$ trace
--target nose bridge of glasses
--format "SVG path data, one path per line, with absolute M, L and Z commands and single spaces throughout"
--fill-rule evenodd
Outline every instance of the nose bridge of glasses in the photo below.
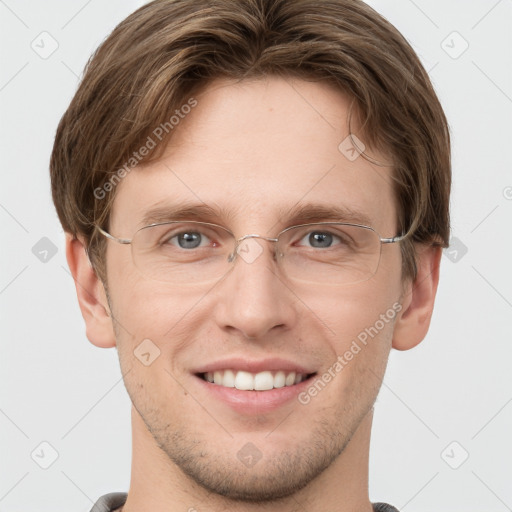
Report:
M 273 242 L 277 242 L 279 238 L 272 238 L 257 234 L 247 234 L 237 239 L 236 240 L 237 245 L 241 242 L 249 238 L 258 238 L 269 241 Z
M 245 250 L 243 242 L 256 238 L 276 243 L 279 239 L 265 236 L 257 234 L 247 234 L 235 240 L 235 244 L 233 252 L 228 256 L 228 261 L 231 262 L 235 259 L 237 254 L 244 253 L 244 255 L 242 255 L 243 259 L 247 261 L 252 260 L 259 256 L 260 250 L 262 253 L 263 249 L 259 247 L 257 251 L 254 250 L 255 248 L 248 247 L 246 243 Z M 248 254 L 250 251 L 251 255 Z

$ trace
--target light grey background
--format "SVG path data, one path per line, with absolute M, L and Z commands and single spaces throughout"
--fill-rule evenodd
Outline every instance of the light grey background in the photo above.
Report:
M 512 317 L 511 236 L 512 204 L 512 0 L 415 0 L 372 0 L 371 4 L 397 26 L 418 52 L 430 74 L 449 118 L 452 133 L 454 181 L 452 203 L 453 246 L 443 257 L 440 289 L 430 332 L 423 344 L 409 352 L 392 354 L 386 379 L 377 402 L 371 457 L 370 498 L 387 501 L 406 511 L 512 511 L 512 381 L 511 377 L 512 341 L 510 322 Z M 123 386 L 115 349 L 101 350 L 92 346 L 87 340 L 64 255 L 64 238 L 50 199 L 48 163 L 56 125 L 76 90 L 78 78 L 90 54 L 120 20 L 145 2 L 133 0 L 46 1 L 0 0 L 0 112 L 2 184 L 0 194 L 0 217 L 2 236 L 0 287 L 1 320 L 0 386 L 0 512 L 72 510 L 87 512 L 101 493 L 128 489 L 131 459 L 129 400 Z M 54 449 L 59 456 L 46 470 L 40 466 L 52 463 Z M 53 256 L 48 244 L 47 237 L 58 251 Z

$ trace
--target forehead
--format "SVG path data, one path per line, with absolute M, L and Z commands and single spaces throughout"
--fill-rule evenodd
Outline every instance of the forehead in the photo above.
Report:
M 182 114 L 161 159 L 146 165 L 135 166 L 118 185 L 111 218 L 111 226 L 124 235 L 150 221 L 152 209 L 164 214 L 166 209 L 179 212 L 179 205 L 201 204 L 217 213 L 218 221 L 229 222 L 232 229 L 269 228 L 279 223 L 287 224 L 287 212 L 294 216 L 302 205 L 335 207 L 359 216 L 386 235 L 395 228 L 395 209 L 390 167 L 374 164 L 364 158 L 350 145 L 348 121 L 350 100 L 331 85 L 288 78 L 267 77 L 259 80 L 236 82 L 218 79 L 195 97 L 197 104 L 187 115 Z M 351 130 L 364 142 L 364 138 L 353 125 Z M 385 157 L 372 153 L 372 159 L 384 161 Z

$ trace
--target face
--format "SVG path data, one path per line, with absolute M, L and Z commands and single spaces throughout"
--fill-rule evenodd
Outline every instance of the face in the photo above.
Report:
M 161 282 L 144 277 L 133 263 L 130 246 L 109 241 L 106 255 L 109 297 L 124 381 L 141 422 L 167 457 L 168 464 L 177 466 L 203 488 L 229 498 L 248 501 L 264 501 L 286 496 L 306 485 L 335 463 L 371 409 L 383 377 L 402 290 L 400 244 L 383 244 L 379 267 L 372 279 L 349 285 L 314 284 L 287 279 L 273 255 L 271 242 L 259 240 L 263 251 L 252 261 L 237 257 L 229 272 L 208 283 Z M 149 211 L 158 207 L 160 212 L 188 204 L 208 205 L 216 214 L 192 218 L 225 226 L 238 237 L 255 233 L 270 237 L 305 218 L 296 215 L 313 205 L 325 208 L 343 208 L 357 216 L 337 219 L 344 222 L 364 218 L 383 237 L 396 236 L 396 212 L 391 183 L 391 168 L 373 165 L 362 157 L 349 159 L 338 147 L 347 136 L 349 102 L 340 92 L 325 84 L 269 77 L 261 80 L 240 82 L 216 81 L 196 97 L 198 105 L 179 123 L 161 161 L 133 169 L 118 186 L 109 229 L 116 237 L 129 238 L 142 226 Z M 239 387 L 264 371 L 261 380 L 277 387 L 267 390 L 245 390 L 229 387 L 225 370 L 232 370 Z M 208 372 L 217 372 L 214 383 L 207 382 Z M 139 359 L 141 351 L 147 353 L 144 365 Z M 335 220 L 329 216 L 314 221 Z

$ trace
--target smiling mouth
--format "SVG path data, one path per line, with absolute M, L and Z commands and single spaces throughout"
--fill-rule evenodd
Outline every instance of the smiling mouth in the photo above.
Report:
M 207 382 L 224 387 L 247 391 L 253 390 L 256 391 L 264 391 L 294 386 L 314 376 L 315 373 L 308 374 L 298 373 L 294 371 L 264 371 L 256 373 L 227 369 L 218 371 L 196 374 L 201 378 Z

